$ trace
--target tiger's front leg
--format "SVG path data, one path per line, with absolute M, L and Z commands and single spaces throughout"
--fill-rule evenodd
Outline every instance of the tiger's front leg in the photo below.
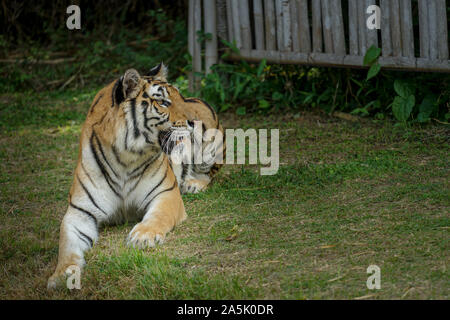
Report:
M 139 248 L 153 247 L 157 244 L 163 244 L 166 234 L 172 230 L 175 226 L 187 218 L 184 206 L 179 189 L 176 182 L 170 190 L 165 189 L 156 193 L 155 198 L 151 200 L 151 202 L 141 222 L 135 225 L 129 234 L 127 240 L 127 245 L 132 247 Z
M 81 270 L 84 265 L 84 252 L 92 247 L 98 238 L 98 222 L 94 215 L 83 208 L 70 204 L 61 224 L 60 233 L 59 246 L 58 261 L 56 269 L 52 276 L 48 279 L 47 288 L 52 289 L 56 288 L 69 275 L 73 273 L 67 269 L 75 266 Z

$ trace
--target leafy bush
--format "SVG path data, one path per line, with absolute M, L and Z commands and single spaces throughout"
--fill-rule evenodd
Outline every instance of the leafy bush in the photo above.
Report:
M 377 60 L 382 50 L 374 47 L 369 49 L 363 62 L 369 67 L 368 71 L 362 70 L 321 68 L 291 65 L 268 65 L 265 60 L 257 64 L 250 64 L 244 61 L 236 63 L 220 63 L 212 67 L 212 72 L 203 77 L 198 94 L 215 106 L 218 111 L 224 111 L 232 108 L 239 116 L 250 112 L 273 112 L 286 109 L 296 110 L 300 108 L 317 108 L 330 114 L 336 111 L 348 112 L 360 116 L 372 116 L 379 120 L 391 115 L 400 123 L 413 122 L 423 123 L 435 119 L 441 122 L 450 119 L 450 76 L 446 74 L 430 73 L 420 73 L 383 70 Z M 233 44 L 223 42 L 232 50 L 237 51 Z M 224 54 L 222 61 L 226 60 L 228 54 Z

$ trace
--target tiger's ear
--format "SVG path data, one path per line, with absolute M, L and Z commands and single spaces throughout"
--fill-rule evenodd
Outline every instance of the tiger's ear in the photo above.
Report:
M 116 83 L 114 87 L 114 102 L 119 105 L 123 101 L 128 98 L 135 98 L 139 92 L 139 88 L 140 76 L 138 72 L 134 69 L 128 69 L 125 73 Z
M 152 77 L 154 80 L 158 80 L 162 81 L 167 82 L 168 70 L 167 66 L 163 65 L 165 64 L 161 62 L 160 64 L 150 69 L 150 70 L 147 75 L 147 76 Z

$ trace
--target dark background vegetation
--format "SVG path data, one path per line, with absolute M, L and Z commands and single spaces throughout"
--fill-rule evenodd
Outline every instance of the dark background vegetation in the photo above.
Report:
M 89 88 L 98 88 L 117 77 L 128 68 L 133 67 L 143 72 L 162 60 L 170 66 L 170 79 L 178 84 L 184 92 L 187 88 L 187 73 L 191 70 L 190 57 L 187 53 L 187 0 L 165 1 L 66 1 L 30 2 L 1 0 L 0 69 L 0 90 L 7 93 L 46 90 L 55 91 Z M 361 116 L 371 116 L 379 120 L 391 117 L 402 123 L 422 123 L 433 122 L 447 123 L 450 116 L 449 108 L 450 90 L 448 74 L 403 72 L 382 70 L 376 77 L 367 80 L 367 70 L 318 68 L 301 66 L 255 65 L 242 63 L 223 63 L 216 66 L 214 72 L 203 80 L 201 89 L 193 94 L 202 96 L 213 104 L 218 111 L 232 110 L 240 115 L 255 111 L 265 113 L 277 112 L 281 109 L 315 109 L 331 114 L 335 111 L 342 111 Z M 402 95 L 394 86 L 395 82 L 414 97 L 414 105 L 403 106 L 403 115 L 392 114 L 392 105 L 396 96 Z M 78 4 L 82 9 L 81 30 L 69 31 L 66 27 L 67 15 L 65 9 L 71 4 Z M 415 21 L 416 44 L 418 44 L 418 21 Z M 413 1 L 413 10 L 417 10 L 417 1 Z

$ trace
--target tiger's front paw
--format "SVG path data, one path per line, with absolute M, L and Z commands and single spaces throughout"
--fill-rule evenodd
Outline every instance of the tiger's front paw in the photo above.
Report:
M 165 232 L 162 231 L 162 228 L 158 227 L 157 223 L 153 222 L 142 222 L 135 225 L 129 234 L 127 240 L 127 246 L 141 249 L 154 247 L 157 244 L 163 244 L 165 237 Z
M 66 286 L 70 289 L 76 288 L 79 289 L 81 288 L 76 285 L 80 283 L 81 267 L 75 264 L 63 268 L 57 269 L 53 275 L 48 279 L 47 284 L 47 290 L 52 290 Z M 73 281 L 68 283 L 69 278 L 74 278 L 69 280 L 76 280 L 74 286 Z
M 198 193 L 205 190 L 207 186 L 210 182 L 206 180 L 192 179 L 184 182 L 181 187 L 181 191 L 183 194 L 190 193 Z

